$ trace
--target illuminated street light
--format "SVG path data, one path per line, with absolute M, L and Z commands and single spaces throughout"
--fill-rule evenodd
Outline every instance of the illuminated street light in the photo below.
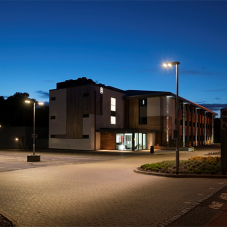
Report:
M 30 104 L 28 103 L 33 103 L 33 132 L 32 136 L 33 140 L 33 156 L 34 156 L 36 156 L 35 153 L 35 139 L 37 136 L 35 133 L 35 109 L 36 105 L 44 105 L 44 103 L 42 102 L 37 102 L 29 100 L 25 100 L 25 103 Z M 30 160 L 37 161 L 34 157 L 33 157 L 34 158 Z
M 179 171 L 179 121 L 178 117 L 179 111 L 178 94 L 178 65 L 181 63 L 179 62 L 166 62 L 168 63 L 163 63 L 163 67 L 173 67 L 171 66 L 176 65 L 176 114 L 175 112 L 177 124 L 177 128 L 176 132 L 177 130 L 176 146 L 176 172 L 178 175 Z

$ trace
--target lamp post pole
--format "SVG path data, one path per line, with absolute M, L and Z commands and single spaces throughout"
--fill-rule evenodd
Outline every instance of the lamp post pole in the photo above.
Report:
M 33 103 L 33 132 L 32 136 L 33 142 L 33 155 L 28 155 L 27 157 L 27 161 L 30 162 L 36 162 L 40 161 L 40 155 L 35 155 L 35 139 L 37 135 L 35 133 L 35 112 L 36 104 L 39 105 L 44 105 L 44 103 L 42 102 L 37 102 L 35 101 L 31 102 L 31 100 L 25 100 L 25 103 Z
M 179 121 L 178 117 L 179 113 L 179 103 L 178 98 L 179 100 L 178 94 L 179 90 L 178 89 L 178 64 L 176 64 L 176 115 L 177 131 L 176 146 L 176 174 L 180 173 L 179 172 Z
M 163 66 L 166 67 L 173 67 L 171 66 L 176 65 L 176 105 L 175 109 L 176 123 L 176 128 L 177 126 L 176 131 L 177 132 L 176 139 L 176 174 L 179 174 L 179 121 L 178 117 L 179 113 L 179 100 L 178 102 L 179 98 L 178 93 L 179 93 L 178 86 L 178 79 L 179 81 L 178 72 L 178 65 L 181 63 L 179 62 L 167 62 L 169 63 L 164 63 Z
M 33 155 L 35 155 L 35 103 L 34 101 L 33 108 Z

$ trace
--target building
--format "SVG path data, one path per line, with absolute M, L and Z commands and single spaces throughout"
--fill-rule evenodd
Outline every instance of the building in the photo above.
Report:
M 8 148 L 17 149 L 32 149 L 33 145 L 33 138 L 32 140 L 33 129 L 32 127 L 28 127 L 23 126 L 19 127 L 0 127 L 0 148 L 5 148 L 10 149 Z M 36 148 L 48 148 L 48 128 L 40 127 L 36 127 L 36 132 L 38 136 L 36 139 Z
M 124 91 L 116 88 L 95 83 L 93 80 L 83 77 L 76 80 L 68 80 L 57 84 L 57 89 L 50 90 L 49 115 L 50 113 L 49 134 L 49 148 L 64 149 L 97 150 L 95 149 L 122 150 L 136 150 L 149 149 L 150 146 L 159 145 L 172 145 L 174 141 L 176 129 L 175 108 L 175 94 L 170 92 L 148 91 L 128 90 Z M 208 109 L 183 98 L 179 97 L 179 102 L 180 108 L 179 113 L 181 146 L 191 145 L 196 146 L 204 144 L 212 144 L 214 139 L 214 116 L 217 114 Z

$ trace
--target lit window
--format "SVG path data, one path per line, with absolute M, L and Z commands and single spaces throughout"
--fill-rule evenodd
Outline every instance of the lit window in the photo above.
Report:
M 116 111 L 116 99 L 115 98 L 111 98 L 111 111 Z
M 111 116 L 111 124 L 116 124 L 116 117 L 115 116 Z

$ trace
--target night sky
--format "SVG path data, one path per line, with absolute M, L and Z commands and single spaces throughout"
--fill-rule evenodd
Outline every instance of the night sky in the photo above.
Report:
M 168 69 L 162 67 L 162 63 L 166 61 L 179 61 L 179 95 L 189 100 L 205 106 L 218 113 L 220 108 L 227 108 L 227 1 L 222 1 L 0 1 L 0 96 L 8 97 L 17 92 L 26 92 L 38 101 L 48 101 L 48 91 L 56 88 L 56 83 L 80 77 L 86 77 L 99 83 L 125 90 L 147 90 L 176 92 L 176 76 L 175 67 Z

